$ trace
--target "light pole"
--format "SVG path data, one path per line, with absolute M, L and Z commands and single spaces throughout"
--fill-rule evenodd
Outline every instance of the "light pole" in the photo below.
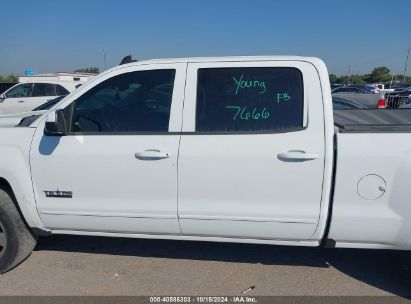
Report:
M 104 66 L 104 70 L 106 70 L 106 54 L 104 49 L 102 50 L 103 54 L 103 58 Z
M 405 82 L 406 77 L 406 73 L 408 62 L 408 60 L 410 52 L 410 48 L 409 47 L 407 54 L 405 65 L 403 77 L 403 81 L 405 84 L 406 80 Z

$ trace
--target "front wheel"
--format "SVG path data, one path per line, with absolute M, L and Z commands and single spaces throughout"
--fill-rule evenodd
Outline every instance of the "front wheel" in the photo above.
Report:
M 29 229 L 24 222 L 17 209 L 10 194 L 3 189 L 0 189 L 0 273 L 7 272 L 19 264 L 27 258 L 35 247 L 37 238 Z

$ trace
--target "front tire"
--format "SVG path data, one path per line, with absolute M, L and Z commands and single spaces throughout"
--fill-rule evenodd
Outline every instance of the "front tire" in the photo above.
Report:
M 24 222 L 14 203 L 11 195 L 3 189 L 0 189 L 0 274 L 8 271 L 15 267 L 23 261 L 30 255 L 36 244 L 37 238 L 29 229 Z

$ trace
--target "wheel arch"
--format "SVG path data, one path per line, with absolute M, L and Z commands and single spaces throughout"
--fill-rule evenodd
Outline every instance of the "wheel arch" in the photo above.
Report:
M 24 223 L 33 230 L 39 229 L 43 230 L 44 226 L 42 222 L 35 206 L 35 202 L 30 200 L 31 197 L 34 201 L 34 194 L 32 194 L 30 198 L 26 195 L 24 193 L 16 192 L 12 182 L 10 182 L 10 179 L 3 177 L 5 176 L 0 176 L 0 188 L 7 192 L 10 196 Z M 31 179 L 30 181 L 30 187 L 31 185 Z
M 31 128 L 0 128 L 0 137 L 2 140 L 0 146 L 0 186 L 5 187 L 11 195 L 16 206 L 27 225 L 31 228 L 35 228 L 44 229 L 44 225 L 41 219 L 37 209 L 32 180 L 30 164 L 31 145 L 35 130 Z

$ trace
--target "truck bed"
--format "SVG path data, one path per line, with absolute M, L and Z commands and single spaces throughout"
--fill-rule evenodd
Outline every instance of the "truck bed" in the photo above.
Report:
M 334 191 L 328 238 L 330 245 L 334 243 L 336 247 L 402 249 L 411 249 L 411 243 L 411 136 L 411 112 L 399 110 L 363 111 L 355 111 L 347 110 L 333 114 L 340 127 L 336 126 L 335 143 Z
M 367 109 L 362 109 L 358 110 L 334 110 L 334 124 L 340 133 L 349 132 L 347 133 L 392 132 L 411 132 L 411 109 L 395 109 L 391 110 L 387 109 L 377 109 L 373 110 Z

